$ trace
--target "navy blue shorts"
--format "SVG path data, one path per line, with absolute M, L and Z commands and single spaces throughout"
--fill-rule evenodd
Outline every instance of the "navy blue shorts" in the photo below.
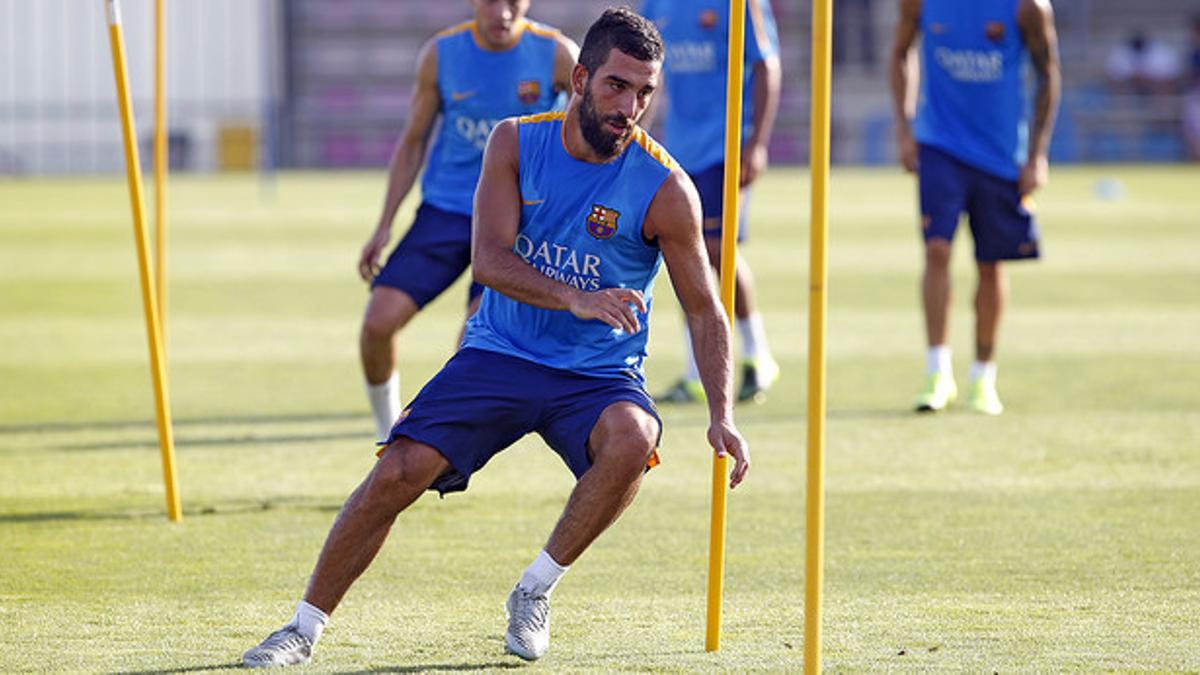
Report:
M 528 433 L 536 431 L 561 458 L 578 479 L 592 466 L 587 441 L 602 412 L 612 403 L 630 401 L 652 414 L 658 422 L 661 436 L 662 423 L 650 396 L 634 379 L 593 377 L 554 368 L 501 353 L 468 348 L 459 350 L 423 388 L 394 425 L 384 446 L 403 436 L 437 449 L 453 467 L 430 487 L 442 494 L 465 490 L 471 475 L 483 467 L 490 459 Z M 657 464 L 657 454 L 648 465 Z
M 372 283 L 372 288 L 381 285 L 398 289 L 408 294 L 421 308 L 438 296 L 457 280 L 470 264 L 471 216 L 442 210 L 427 203 L 421 203 L 411 226 L 389 257 L 385 265 Z M 483 285 L 472 282 L 468 294 L 468 303 L 482 293 Z
M 1036 222 L 1026 203 L 1019 194 L 1016 181 L 1010 181 L 972 167 L 931 146 L 921 145 L 919 149 L 919 187 L 922 231 L 925 241 L 936 238 L 952 241 L 962 212 L 967 212 L 975 246 L 975 258 L 978 262 L 1039 258 L 1039 234 Z
M 720 238 L 722 229 L 721 222 L 723 205 L 724 173 L 724 163 L 721 162 L 695 174 L 689 174 L 700 196 L 702 207 L 703 218 L 707 220 L 715 218 L 718 222 L 717 227 L 704 229 L 704 236 L 711 238 Z M 737 241 L 742 242 L 748 238 L 748 224 L 745 215 L 750 190 L 743 190 L 739 204 L 739 224 Z

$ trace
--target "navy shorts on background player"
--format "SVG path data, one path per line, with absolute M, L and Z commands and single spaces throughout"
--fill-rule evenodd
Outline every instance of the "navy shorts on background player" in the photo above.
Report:
M 631 378 L 594 377 L 550 367 L 497 352 L 464 347 L 423 388 L 394 425 L 385 446 L 404 436 L 437 449 L 453 467 L 430 487 L 442 494 L 465 490 L 471 475 L 485 465 L 491 458 L 530 432 L 537 432 L 562 459 L 577 479 L 592 466 L 587 447 L 588 437 L 603 411 L 612 403 L 630 401 L 650 413 L 658 421 L 661 435 L 662 424 L 651 398 L 639 383 Z
M 724 163 L 719 163 L 695 174 L 688 174 L 697 189 L 702 203 L 702 214 L 704 219 L 717 218 L 719 223 L 722 216 L 724 191 Z M 743 191 L 739 205 L 739 209 L 741 214 L 737 240 L 741 242 L 747 239 L 748 233 L 747 221 L 744 215 L 748 198 L 748 191 Z M 721 235 L 721 225 L 714 228 L 704 230 L 704 236 L 718 239 Z
M 1039 258 L 1039 234 L 1036 222 L 1020 196 L 1016 182 L 1000 178 L 970 166 L 931 146 L 919 145 L 919 189 L 924 241 L 936 238 L 952 241 L 962 212 L 967 212 L 975 244 L 975 259 L 980 262 L 1035 258 Z
M 420 309 L 442 293 L 460 277 L 470 263 L 471 216 L 443 210 L 423 202 L 418 209 L 413 223 L 372 283 L 372 288 L 381 285 L 398 289 L 410 295 Z M 468 295 L 468 302 L 482 293 L 483 285 L 472 282 Z

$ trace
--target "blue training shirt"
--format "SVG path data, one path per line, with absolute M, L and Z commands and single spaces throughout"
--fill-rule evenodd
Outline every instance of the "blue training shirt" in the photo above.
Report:
M 669 103 L 665 120 L 665 141 L 672 154 L 690 174 L 697 174 L 723 161 L 724 155 L 730 2 L 717 0 L 644 0 L 640 12 L 656 24 L 665 44 L 664 74 Z M 776 24 L 768 0 L 746 0 L 747 13 L 745 27 L 745 61 L 743 99 L 743 141 L 752 130 L 753 110 L 753 65 L 779 54 Z
M 918 142 L 936 147 L 968 165 L 1008 180 L 1016 180 L 1027 157 L 1028 117 L 1025 71 L 1026 49 L 1017 21 L 1018 0 L 924 0 L 920 20 L 923 72 L 914 135 Z
M 565 310 L 547 310 L 514 300 L 490 288 L 485 289 L 479 311 L 469 320 L 462 346 L 504 353 L 556 368 L 601 377 L 631 377 L 642 383 L 653 283 L 662 259 L 656 243 L 643 238 L 643 223 L 648 207 L 675 164 L 671 157 L 639 127 L 634 130 L 635 138 L 615 160 L 601 164 L 585 162 L 568 155 L 563 136 L 564 113 L 549 113 L 519 119 L 519 184 L 523 207 L 514 251 L 542 274 L 585 291 L 624 287 L 642 292 L 648 311 L 639 315 L 641 330 L 629 335 L 598 320 L 581 320 Z
M 438 89 L 442 104 L 442 119 L 426 165 L 422 181 L 422 200 L 444 210 L 465 215 L 471 215 L 474 191 L 481 171 L 483 151 L 492 128 L 503 118 L 546 111 L 554 107 L 557 96 L 553 79 L 557 30 L 525 19 L 517 28 L 520 32 L 515 46 L 503 51 L 490 51 L 484 47 L 473 20 L 445 29 L 436 35 Z

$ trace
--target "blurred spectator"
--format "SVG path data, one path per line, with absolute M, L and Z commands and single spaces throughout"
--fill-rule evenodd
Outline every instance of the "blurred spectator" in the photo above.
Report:
M 1182 117 L 1184 137 L 1189 158 L 1194 161 L 1200 161 L 1200 14 L 1193 15 L 1188 90 L 1185 96 Z
M 855 40 L 852 35 L 857 34 L 858 50 L 861 64 L 866 67 L 873 67 L 876 63 L 875 35 L 873 17 L 873 0 L 840 0 L 836 5 L 833 17 L 832 57 L 835 64 L 847 63 L 849 48 Z
M 1118 93 L 1153 94 L 1169 94 L 1175 91 L 1182 74 L 1182 67 L 1177 53 L 1168 44 L 1146 36 L 1142 31 L 1135 31 L 1126 42 L 1115 45 L 1106 60 L 1105 73 L 1110 86 Z
M 1190 60 L 1190 87 L 1194 89 L 1200 87 L 1200 14 L 1195 14 L 1192 19 L 1192 38 Z

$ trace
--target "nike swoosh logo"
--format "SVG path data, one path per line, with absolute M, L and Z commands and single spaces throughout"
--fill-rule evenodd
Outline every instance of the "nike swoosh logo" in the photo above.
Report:
M 475 90 L 468 90 L 470 91 L 456 92 L 451 92 L 451 99 L 454 101 L 461 101 L 471 97 L 475 95 Z
M 544 199 L 524 200 L 523 198 L 522 203 L 524 205 L 534 205 L 542 203 L 546 200 Z

